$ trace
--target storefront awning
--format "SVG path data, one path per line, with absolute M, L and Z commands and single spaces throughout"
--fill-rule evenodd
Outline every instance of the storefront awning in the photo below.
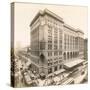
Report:
M 62 70 L 59 70 L 53 73 L 57 74 L 56 75 L 61 73 L 65 71 L 65 69 L 60 69 Z
M 67 68 L 71 68 L 75 66 L 80 64 L 86 60 L 78 59 L 76 60 L 73 61 L 73 60 L 66 63 L 63 65 Z

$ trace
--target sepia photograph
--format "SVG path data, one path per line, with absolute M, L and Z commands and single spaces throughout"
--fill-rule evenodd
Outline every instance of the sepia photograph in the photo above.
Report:
M 87 25 L 88 15 L 88 7 L 86 6 L 70 5 L 48 4 L 28 3 L 13 2 L 12 4 L 11 2 L 11 86 L 14 87 L 36 87 L 47 86 L 66 85 L 83 84 L 87 84 L 88 82 L 88 29 Z

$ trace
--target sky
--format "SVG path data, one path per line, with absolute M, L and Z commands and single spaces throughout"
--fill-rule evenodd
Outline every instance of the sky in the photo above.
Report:
M 85 37 L 87 38 L 88 37 L 87 34 L 87 30 L 88 26 L 87 28 L 88 23 L 87 25 L 88 16 L 87 7 L 83 6 L 76 6 L 60 5 L 52 5 L 40 4 L 24 3 L 15 3 L 15 16 L 14 14 L 15 22 L 15 30 L 14 28 L 15 32 L 14 30 L 15 38 L 15 48 L 22 48 L 30 45 L 30 26 L 29 26 L 32 20 L 38 12 L 40 10 L 44 10 L 46 8 L 59 16 L 62 17 L 64 22 L 69 25 L 77 29 L 78 28 L 84 32 L 85 33 L 84 36 Z

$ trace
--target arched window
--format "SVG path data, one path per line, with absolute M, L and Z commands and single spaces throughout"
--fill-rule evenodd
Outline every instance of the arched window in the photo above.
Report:
M 73 59 L 74 57 L 74 51 L 73 53 Z
M 69 51 L 67 54 L 67 59 L 69 59 Z
M 63 57 L 64 55 L 64 60 L 66 60 L 66 53 L 64 53 L 64 54 Z
M 57 66 L 55 66 L 54 69 L 54 71 L 57 71 Z
M 52 73 L 52 68 L 49 68 L 48 70 L 48 74 Z
M 44 62 L 45 57 L 42 53 L 40 56 L 41 61 Z

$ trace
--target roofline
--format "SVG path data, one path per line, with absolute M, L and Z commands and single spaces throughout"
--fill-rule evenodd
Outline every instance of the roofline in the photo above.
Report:
M 79 29 L 77 29 L 77 32 L 79 32 L 83 34 L 85 33 Z
M 76 32 L 77 30 L 69 25 L 64 23 L 64 27 L 65 27 Z
M 85 33 L 79 29 L 76 29 L 67 24 L 64 23 L 64 27 L 68 28 L 69 29 L 74 31 L 75 32 L 81 32 L 83 34 Z
M 39 16 L 45 16 L 43 15 L 47 14 L 56 19 L 63 23 L 64 23 L 63 18 L 62 18 L 54 13 L 47 9 L 44 9 L 44 11 L 40 10 L 36 15 L 31 22 L 30 27 L 32 25 Z
M 31 22 L 30 27 L 32 25 L 39 16 L 45 16 L 43 15 L 47 14 L 56 19 L 60 21 L 60 22 L 64 23 L 64 26 L 65 27 L 75 32 L 81 32 L 83 34 L 85 33 L 79 29 L 76 29 L 65 23 L 64 22 L 63 20 L 64 19 L 54 13 L 47 9 L 42 10 L 44 11 L 40 10 L 39 11 L 36 15 Z
M 43 12 L 40 10 L 35 16 L 32 20 L 30 24 L 30 27 L 32 25 L 37 18 L 41 15 L 42 15 Z M 42 13 L 41 14 L 41 12 L 42 12 Z

